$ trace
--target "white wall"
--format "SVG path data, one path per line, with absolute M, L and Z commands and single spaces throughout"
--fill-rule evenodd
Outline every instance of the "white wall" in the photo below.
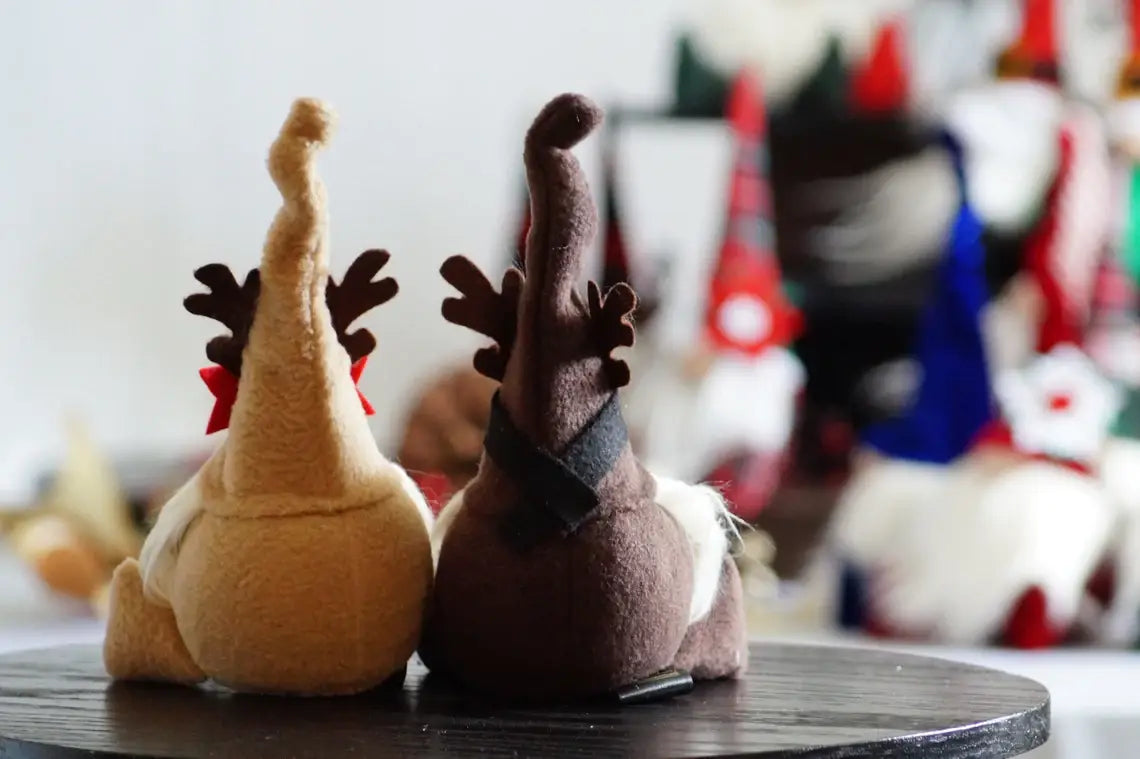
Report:
M 213 443 L 201 436 L 212 401 L 197 377 L 206 341 L 220 326 L 184 312 L 180 300 L 195 289 L 193 268 L 217 259 L 243 270 L 254 265 L 278 199 L 264 169 L 264 155 L 294 96 L 315 95 L 330 101 L 341 114 L 341 126 L 321 165 L 331 196 L 334 271 L 368 246 L 389 247 L 402 294 L 364 320 L 380 340 L 362 387 L 378 409 L 373 428 L 387 442 L 417 381 L 448 359 L 466 360 L 474 339 L 438 316 L 445 287 L 436 273 L 441 260 L 460 251 L 498 266 L 519 201 L 521 135 L 531 114 L 548 96 L 573 88 L 601 100 L 665 98 L 672 66 L 672 29 L 684 0 L 624 2 L 581 0 L 573 5 L 519 0 L 376 1 L 258 0 L 186 2 L 39 0 L 3 3 L 0 42 L 0 407 L 0 500 L 21 482 L 27 466 L 59 448 L 63 412 L 81 412 L 99 441 L 126 450 Z

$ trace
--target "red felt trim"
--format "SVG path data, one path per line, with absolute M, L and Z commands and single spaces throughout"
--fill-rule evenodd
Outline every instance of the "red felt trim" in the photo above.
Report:
M 207 435 L 229 428 L 233 406 L 237 398 L 239 379 L 222 366 L 212 365 L 199 370 L 200 376 L 215 399 L 206 430 Z M 350 376 L 356 386 L 367 364 L 367 354 L 353 364 L 350 370 Z M 373 415 L 376 410 L 357 387 L 357 393 L 363 409 L 366 415 Z
M 909 89 L 907 70 L 903 59 L 901 22 L 897 19 L 884 24 L 878 32 L 870 55 L 853 78 L 851 95 L 855 108 L 864 113 L 887 113 L 901 110 L 906 107 Z
M 355 385 L 358 385 L 360 379 L 367 364 L 368 357 L 366 354 L 351 366 L 350 375 Z M 362 407 L 366 415 L 372 415 L 376 412 L 374 408 L 357 386 L 357 393 L 362 405 Z
M 223 367 L 217 365 L 213 365 L 199 370 L 200 376 L 215 399 L 215 403 L 208 421 L 206 435 L 228 428 L 233 406 L 236 400 L 238 388 L 238 378 Z
M 1021 649 L 1040 649 L 1053 647 L 1061 643 L 1065 636 L 1066 631 L 1051 623 L 1048 617 L 1048 603 L 1044 593 L 1039 586 L 1032 586 L 1020 597 L 1007 621 L 1001 638 L 1006 645 Z

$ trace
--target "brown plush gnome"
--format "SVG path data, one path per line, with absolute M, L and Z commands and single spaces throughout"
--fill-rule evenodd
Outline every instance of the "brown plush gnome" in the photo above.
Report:
M 213 290 L 187 299 L 188 310 L 222 320 L 234 333 L 211 341 L 206 354 L 237 380 L 228 437 L 192 479 L 163 508 L 138 560 L 123 561 L 113 577 L 104 658 L 110 676 L 123 679 L 195 682 L 208 678 L 238 690 L 298 694 L 345 694 L 370 689 L 400 674 L 417 644 L 432 574 L 427 506 L 403 470 L 379 454 L 353 379 L 376 340 L 365 330 L 346 332 L 353 319 L 396 294 L 393 279 L 371 280 L 389 257 L 382 250 L 363 253 L 339 285 L 329 280 L 325 190 L 315 171 L 316 154 L 329 138 L 334 117 L 320 101 L 297 100 L 269 154 L 269 171 L 284 201 L 268 236 L 260 267 L 239 286 L 223 265 L 201 268 L 196 276 Z M 222 403 L 224 384 L 203 374 Z
M 628 285 L 618 284 L 603 296 L 592 281 L 585 300 L 576 288 L 582 260 L 598 222 L 585 177 L 570 149 L 598 125 L 602 112 L 585 97 L 563 94 L 544 107 L 526 136 L 525 155 L 533 221 L 526 240 L 525 277 L 516 269 L 508 269 L 498 293 L 469 260 L 457 256 L 444 263 L 441 274 L 465 296 L 444 301 L 443 317 L 494 339 L 497 344 L 475 354 L 475 368 L 502 384 L 493 401 L 479 473 L 444 509 L 432 537 L 438 569 L 422 652 L 429 666 L 472 688 L 508 698 L 564 699 L 630 692 L 671 667 L 701 679 L 734 676 L 744 669 L 747 657 L 740 578 L 728 552 L 730 525 L 716 491 L 653 476 L 633 457 L 616 392 L 630 380 L 627 364 L 610 356 L 612 349 L 633 344 L 633 328 L 628 320 L 637 300 Z

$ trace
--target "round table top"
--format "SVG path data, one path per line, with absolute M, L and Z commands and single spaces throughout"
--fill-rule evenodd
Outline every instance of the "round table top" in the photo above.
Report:
M 695 691 L 668 701 L 625 707 L 603 704 L 556 708 L 496 705 L 431 677 L 417 661 L 411 664 L 404 688 L 351 697 L 311 699 L 240 695 L 216 688 L 110 682 L 102 668 L 100 649 L 93 646 L 69 646 L 0 656 L 0 757 L 128 756 L 133 757 L 421 757 L 513 756 L 654 757 L 679 756 L 787 757 L 1012 757 L 1045 743 L 1049 730 L 1049 695 L 1041 685 L 1027 679 L 980 667 L 930 658 L 861 649 L 752 644 L 748 677 L 740 681 L 698 683 Z

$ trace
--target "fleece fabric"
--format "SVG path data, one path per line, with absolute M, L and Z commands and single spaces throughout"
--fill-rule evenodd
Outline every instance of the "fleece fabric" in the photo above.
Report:
M 269 233 L 259 270 L 260 287 L 239 365 L 240 377 L 228 437 L 190 481 L 163 507 L 136 563 L 124 562 L 113 580 L 104 658 L 109 675 L 124 679 L 191 681 L 208 678 L 242 691 L 311 695 L 351 693 L 369 689 L 402 672 L 418 641 L 432 574 L 427 506 L 405 472 L 379 454 L 350 370 L 376 343 L 367 330 L 347 331 L 355 317 L 396 294 L 393 280 L 371 281 L 388 254 L 372 250 L 357 259 L 340 285 L 329 288 L 325 189 L 315 171 L 316 153 L 329 139 L 333 118 L 328 108 L 316 100 L 298 99 L 269 154 L 269 170 L 284 202 Z
M 603 440 L 621 442 L 618 451 L 605 451 L 606 472 L 590 477 L 593 495 L 583 512 L 543 538 L 520 545 L 505 529 L 521 510 L 542 510 L 531 488 L 486 452 L 476 476 L 445 511 L 448 528 L 440 543 L 436 580 L 421 653 L 431 668 L 449 674 L 471 688 L 501 696 L 540 700 L 579 698 L 610 692 L 662 670 L 676 662 L 689 632 L 697 550 L 678 520 L 655 502 L 656 482 L 633 455 L 627 437 L 606 435 Z M 444 318 L 492 338 L 496 344 L 477 353 L 474 366 L 487 376 L 502 380 L 498 396 L 513 432 L 550 459 L 561 459 L 594 420 L 613 420 L 603 411 L 629 379 L 629 368 L 610 351 L 634 342 L 629 316 L 637 303 L 631 289 L 621 283 L 603 295 L 592 283 L 585 299 L 576 289 L 583 253 L 594 237 L 598 220 L 585 177 L 570 149 L 601 122 L 601 110 L 581 96 L 563 94 L 546 105 L 527 134 L 524 153 L 531 196 L 531 223 L 526 244 L 525 281 L 517 270 L 507 271 L 500 293 L 465 258 L 446 261 L 441 273 L 464 296 L 443 302 Z M 740 673 L 744 663 L 742 599 L 730 592 L 737 568 L 729 562 L 726 592 L 718 595 L 707 616 L 707 630 L 695 632 L 685 653 L 687 666 L 709 678 Z

